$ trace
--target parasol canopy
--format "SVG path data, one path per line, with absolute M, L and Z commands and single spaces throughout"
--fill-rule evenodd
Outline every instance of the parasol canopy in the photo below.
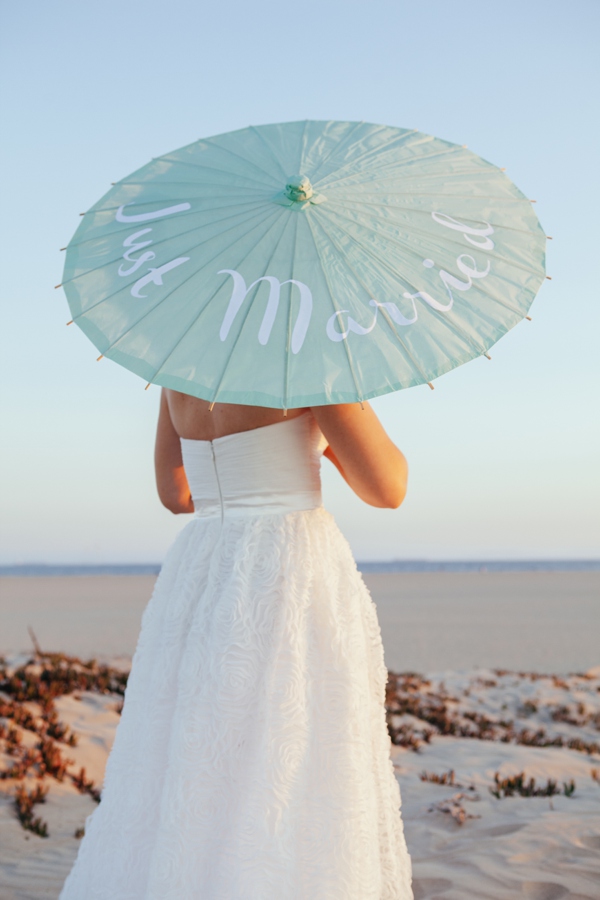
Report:
M 416 131 L 360 122 L 306 121 L 247 128 L 199 141 L 155 159 L 115 185 L 86 213 L 66 250 L 63 283 L 73 320 L 103 354 L 146 380 L 207 400 L 285 408 L 360 401 L 431 380 L 482 354 L 526 316 L 545 275 L 545 236 L 529 201 L 500 169 L 463 147 Z

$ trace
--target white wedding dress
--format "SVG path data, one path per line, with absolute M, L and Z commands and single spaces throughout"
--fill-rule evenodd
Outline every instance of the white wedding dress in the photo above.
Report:
M 78 855 L 59 900 L 412 900 L 411 865 L 402 830 L 399 789 L 394 775 L 384 711 L 385 668 L 377 613 L 346 541 L 321 503 L 319 468 L 324 441 L 310 411 L 287 421 L 209 441 L 181 440 L 185 468 L 196 511 L 171 547 L 144 615 L 115 741 L 107 765 L 101 803 L 87 820 Z

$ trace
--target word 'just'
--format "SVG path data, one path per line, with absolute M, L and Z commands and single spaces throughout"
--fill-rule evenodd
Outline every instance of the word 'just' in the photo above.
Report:
M 132 257 L 133 254 L 152 244 L 152 239 L 142 241 L 138 240 L 151 232 L 153 228 L 149 227 L 140 230 L 130 235 L 122 242 L 126 250 L 122 257 L 130 264 L 128 268 L 121 264 L 117 272 L 122 278 L 130 275 L 155 258 L 155 252 L 150 250 L 144 252 L 138 257 Z M 130 292 L 133 297 L 143 300 L 148 295 L 140 293 L 142 289 L 151 283 L 161 286 L 163 285 L 162 275 L 188 261 L 190 257 L 178 257 L 158 267 L 149 267 L 148 272 L 136 281 L 131 288 Z M 125 204 L 119 207 L 115 217 L 117 222 L 126 223 L 138 223 L 145 222 L 187 211 L 191 208 L 191 204 L 186 202 L 147 213 L 130 215 L 124 214 Z

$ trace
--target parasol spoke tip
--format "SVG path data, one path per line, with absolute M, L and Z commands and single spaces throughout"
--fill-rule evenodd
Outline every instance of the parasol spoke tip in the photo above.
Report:
M 59 248 L 59 252 L 65 251 L 67 248 L 65 247 L 61 247 L 63 248 Z
M 209 406 L 209 412 L 212 412 L 215 405 L 215 401 L 212 401 Z
M 99 361 L 103 359 L 104 357 L 102 353 L 99 357 L 97 357 L 96 361 Z
M 546 276 L 547 281 L 548 280 L 552 280 L 552 277 L 550 276 Z
M 431 390 L 434 390 L 434 386 L 431 382 L 427 382 L 428 386 Z
M 69 321 L 66 324 L 67 326 L 71 324 L 73 324 L 74 319 L 73 321 L 73 319 Z
M 490 360 L 493 358 L 487 353 L 482 354 L 489 360 Z
M 532 317 L 528 315 L 528 316 L 525 317 L 527 321 L 532 321 Z
M 144 389 L 144 390 L 148 390 L 151 385 L 151 383 L 147 383 Z

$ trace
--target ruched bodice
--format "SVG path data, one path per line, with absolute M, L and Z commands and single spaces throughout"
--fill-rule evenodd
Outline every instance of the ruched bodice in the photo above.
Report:
M 326 442 L 312 414 L 308 411 L 300 416 L 271 425 L 224 436 L 211 441 L 181 439 L 183 461 L 197 517 L 245 516 L 282 513 L 298 510 L 312 509 L 321 505 L 320 460 Z

